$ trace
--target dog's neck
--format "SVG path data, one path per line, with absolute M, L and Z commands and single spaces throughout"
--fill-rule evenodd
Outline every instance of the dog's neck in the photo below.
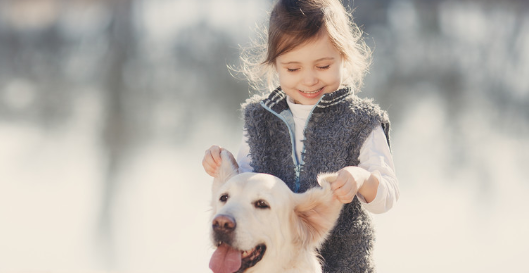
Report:
M 321 266 L 317 258 L 317 254 L 312 251 L 308 251 L 304 253 L 299 253 L 298 257 L 292 259 L 290 265 L 277 272 L 294 273 L 300 273 L 304 272 L 317 273 L 321 273 L 322 271 Z

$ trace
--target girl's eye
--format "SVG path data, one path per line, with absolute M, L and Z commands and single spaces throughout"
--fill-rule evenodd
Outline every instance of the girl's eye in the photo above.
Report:
M 294 72 L 300 70 L 297 68 L 293 69 L 287 68 L 287 71 L 290 72 Z
M 228 200 L 229 196 L 228 194 L 223 194 L 220 198 L 219 200 L 222 202 L 226 202 Z
M 331 66 L 329 65 L 325 65 L 327 66 L 317 67 L 320 69 L 324 70 L 329 68 Z
M 267 204 L 267 202 L 263 200 L 259 200 L 254 203 L 254 205 L 255 207 L 261 209 L 266 209 L 271 207 Z

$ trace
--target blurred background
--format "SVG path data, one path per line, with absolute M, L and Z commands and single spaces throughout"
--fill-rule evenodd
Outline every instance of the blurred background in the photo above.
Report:
M 209 272 L 208 264 L 212 249 L 209 243 L 208 221 L 211 178 L 204 173 L 201 162 L 204 151 L 215 143 L 237 153 L 242 129 L 239 106 L 250 94 L 246 81 L 232 77 L 226 65 L 238 65 L 239 45 L 248 45 L 257 24 L 262 24 L 272 3 L 264 0 L 0 0 L 0 272 Z M 482 1 L 357 0 L 344 3 L 354 11 L 355 22 L 366 32 L 366 41 L 374 51 L 374 60 L 361 97 L 371 97 L 389 112 L 392 123 L 392 146 L 402 198 L 390 212 L 374 216 L 377 233 L 375 257 L 379 272 L 529 272 L 526 258 L 529 251 L 529 183 L 526 172 L 529 161 L 529 2 L 524 0 Z

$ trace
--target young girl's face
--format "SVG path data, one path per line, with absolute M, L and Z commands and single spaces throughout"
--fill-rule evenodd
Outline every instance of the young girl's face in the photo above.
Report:
M 339 51 L 332 45 L 326 33 L 316 40 L 297 47 L 290 51 L 277 57 L 276 60 L 276 68 L 278 73 L 280 85 L 283 91 L 297 103 L 307 105 L 315 105 L 324 94 L 333 92 L 340 88 L 342 81 L 342 58 Z

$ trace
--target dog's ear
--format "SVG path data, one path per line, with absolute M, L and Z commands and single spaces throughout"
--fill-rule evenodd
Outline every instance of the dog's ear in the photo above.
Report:
M 333 181 L 338 177 L 335 172 L 330 174 L 319 174 L 318 181 L 321 187 L 317 187 L 310 189 L 304 193 L 294 195 L 295 204 L 294 223 L 294 231 L 297 237 L 296 241 L 304 247 L 309 246 L 315 246 L 319 248 L 336 223 L 340 214 L 343 204 L 337 200 L 334 196 L 329 182 Z
M 212 190 L 214 194 L 218 188 L 232 177 L 238 174 L 238 164 L 233 156 L 230 152 L 226 150 L 222 150 L 220 156 L 221 154 L 221 165 L 219 169 L 217 177 L 214 178 Z

